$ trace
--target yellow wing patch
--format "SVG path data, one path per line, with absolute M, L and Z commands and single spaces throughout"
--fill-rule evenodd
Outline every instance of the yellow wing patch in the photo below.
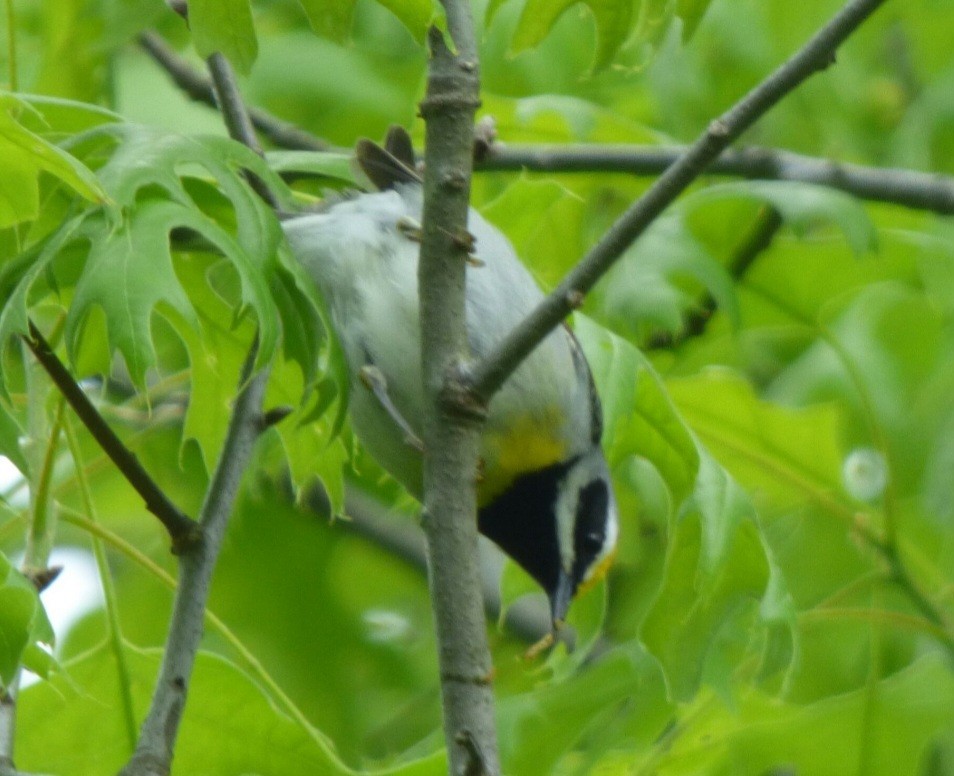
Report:
M 478 503 L 484 506 L 509 487 L 518 476 L 547 467 L 564 460 L 567 453 L 567 445 L 559 433 L 562 426 L 562 419 L 555 410 L 549 410 L 544 417 L 527 415 L 508 425 L 505 433 L 485 432 L 482 441 L 482 469 L 478 487 Z

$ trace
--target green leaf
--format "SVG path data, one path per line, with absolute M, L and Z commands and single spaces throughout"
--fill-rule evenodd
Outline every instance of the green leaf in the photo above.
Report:
M 189 25 L 192 32 L 194 45 L 200 56 L 206 58 L 215 53 L 222 53 L 242 74 L 248 74 L 257 56 L 258 48 L 249 0 L 189 0 Z
M 14 415 L 9 412 L 3 401 L 0 401 L 0 455 L 4 456 L 12 462 L 22 474 L 26 475 L 28 471 L 27 461 L 20 446 L 20 439 L 23 435 L 23 431 Z
M 350 37 L 356 0 L 297 0 L 305 12 L 314 33 L 342 43 Z M 377 3 L 392 12 L 408 30 L 419 44 L 423 42 L 428 27 L 435 22 L 438 13 L 433 0 L 376 0 Z
M 357 0 L 298 0 L 306 15 L 313 31 L 320 36 L 327 37 L 338 42 L 342 42 L 349 38 L 353 20 L 354 10 Z
M 782 181 L 740 181 L 715 185 L 693 194 L 683 201 L 687 208 L 697 208 L 714 201 L 743 197 L 767 203 L 776 209 L 787 223 L 799 234 L 806 235 L 820 223 L 832 223 L 841 230 L 848 243 L 856 255 L 862 255 L 875 250 L 877 243 L 877 234 L 869 217 L 859 201 L 849 195 L 830 188 L 808 184 Z
M 680 700 L 691 699 L 705 676 L 720 690 L 727 693 L 732 670 L 745 656 L 760 601 L 768 586 L 769 566 L 751 505 L 743 491 L 709 455 L 702 457 L 692 499 L 683 505 L 671 531 L 663 585 L 641 628 L 641 639 L 663 665 L 671 695 Z
M 48 644 L 53 642 L 52 629 L 41 604 L 35 587 L 25 576 L 15 569 L 6 557 L 0 553 L 0 683 L 6 687 L 14 679 L 28 649 L 39 641 Z
M 662 475 L 677 505 L 690 493 L 699 465 L 699 455 L 694 440 L 677 414 L 660 381 L 650 365 L 636 348 L 583 316 L 575 315 L 575 331 L 585 351 L 602 400 L 604 417 L 603 445 L 611 468 L 632 455 L 643 457 L 652 463 Z
M 729 370 L 712 368 L 694 377 L 667 381 L 669 394 L 692 429 L 723 464 L 750 489 L 768 497 L 775 506 L 792 506 L 808 500 L 842 513 L 848 507 L 840 502 L 842 453 L 839 441 L 840 415 L 836 408 L 831 405 L 796 410 L 773 405 L 760 399 L 746 381 Z
M 279 711 L 254 683 L 231 663 L 206 653 L 199 654 L 176 749 L 176 767 L 184 772 L 213 776 L 239 773 L 326 774 L 348 773 L 318 731 L 306 730 Z M 79 763 L 87 776 L 115 773 L 128 757 L 128 742 L 120 709 L 115 661 L 112 651 L 103 646 L 66 665 L 67 676 L 24 690 L 18 706 L 22 752 L 17 764 L 31 771 L 74 774 Z M 127 645 L 126 658 L 137 716 L 144 714 L 159 665 L 159 653 L 136 651 Z
M 740 323 L 739 304 L 732 277 L 726 269 L 690 231 L 680 210 L 659 218 L 610 270 L 593 294 L 593 306 L 603 320 L 615 330 L 637 341 L 659 331 L 676 332 L 682 327 L 684 314 L 697 306 L 703 290 L 709 293 L 735 328 Z
M 169 247 L 169 232 L 178 226 L 196 224 L 195 213 L 175 202 L 148 202 L 130 212 L 128 217 L 116 230 L 103 221 L 91 225 L 92 247 L 67 315 L 65 334 L 71 352 L 76 351 L 83 321 L 91 306 L 99 306 L 105 314 L 111 347 L 122 353 L 133 381 L 138 385 L 144 385 L 146 370 L 156 363 L 156 355 L 151 334 L 151 317 L 157 305 L 164 302 L 196 326 L 197 322 L 191 303 L 174 272 Z
M 596 25 L 597 35 L 597 49 L 593 68 L 599 70 L 608 67 L 631 31 L 633 11 L 633 0 L 526 0 L 510 45 L 510 54 L 515 55 L 538 45 L 549 33 L 560 17 L 568 10 L 579 2 L 587 6 L 592 14 Z M 490 2 L 487 11 L 488 23 L 503 2 Z
M 653 762 L 659 773 L 700 773 L 767 774 L 784 762 L 785 768 L 797 773 L 836 774 L 863 771 L 872 776 L 891 776 L 904 773 L 943 773 L 924 769 L 931 742 L 950 732 L 954 709 L 954 676 L 942 655 L 924 655 L 903 669 L 872 679 L 864 688 L 807 703 L 789 702 L 751 690 L 731 705 L 713 699 L 697 701 L 685 715 L 686 728 Z
M 4 173 L 0 182 L 0 228 L 35 219 L 39 212 L 39 176 L 42 171 L 51 174 L 90 202 L 106 202 L 106 194 L 93 173 L 71 155 L 28 130 L 17 121 L 16 114 L 29 108 L 18 99 L 8 94 L 0 93 L 0 156 L 4 164 Z
M 687 41 L 692 37 L 696 30 L 712 0 L 676 0 L 676 14 L 683 20 L 683 40 Z

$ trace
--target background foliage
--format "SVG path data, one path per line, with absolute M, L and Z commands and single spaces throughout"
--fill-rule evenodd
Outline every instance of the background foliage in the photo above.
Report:
M 188 101 L 135 43 L 138 31 L 153 26 L 192 57 L 222 49 L 245 75 L 245 97 L 343 147 L 401 122 L 423 137 L 415 106 L 424 85 L 423 30 L 438 17 L 430 2 L 285 1 L 256 4 L 191 1 L 193 34 L 157 0 L 9 0 L 2 55 L 11 89 L 0 101 L 0 343 L 3 347 L 0 449 L 25 475 L 3 493 L 0 570 L 0 682 L 8 685 L 20 663 L 50 678 L 21 692 L 16 755 L 20 768 L 54 774 L 111 774 L 125 761 L 150 692 L 168 615 L 174 566 L 164 533 L 26 357 L 17 337 L 29 315 L 45 330 L 111 422 L 177 504 L 194 515 L 221 446 L 241 361 L 257 326 L 272 372 L 267 403 L 297 410 L 261 439 L 214 580 L 206 636 L 174 766 L 179 774 L 336 773 L 352 769 L 442 773 L 439 694 L 425 580 L 419 569 L 342 521 L 346 492 L 371 494 L 411 531 L 413 506 L 356 446 L 342 417 L 343 393 L 316 297 L 281 246 L 277 221 L 239 177 L 239 166 L 251 167 L 288 201 L 293 194 L 255 155 L 227 140 L 216 113 Z M 954 774 L 954 234 L 949 218 L 796 183 L 705 178 L 654 224 L 595 291 L 576 321 L 608 415 L 604 441 L 622 508 L 622 551 L 607 586 L 574 604 L 578 648 L 528 662 L 512 628 L 490 626 L 506 773 Z M 496 0 L 475 6 L 481 27 L 483 106 L 505 143 L 688 143 L 837 10 L 832 0 L 788 4 L 741 0 L 560 3 Z M 854 163 L 954 173 L 954 3 L 947 0 L 889 3 L 842 48 L 836 65 L 787 98 L 744 141 Z M 507 234 L 544 286 L 553 285 L 648 182 L 620 173 L 481 174 L 475 179 L 473 203 Z M 47 621 L 14 561 L 42 557 L 55 529 L 55 544 L 97 551 L 108 603 L 56 637 L 56 666 L 36 644 L 53 641 Z M 739 245 L 772 211 L 782 218 L 774 237 L 744 273 L 732 270 Z M 331 174 L 294 184 L 301 198 L 348 182 L 338 156 L 308 161 Z M 507 565 L 500 581 L 505 607 L 534 590 L 517 568 Z M 699 336 L 681 335 L 708 293 L 719 309 Z M 276 154 L 273 164 L 296 170 L 304 161 Z

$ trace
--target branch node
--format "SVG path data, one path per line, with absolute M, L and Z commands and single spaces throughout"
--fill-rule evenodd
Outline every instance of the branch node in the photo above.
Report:
M 63 570 L 63 566 L 56 565 L 40 569 L 31 569 L 24 574 L 39 592 L 44 592 L 56 579 Z
M 466 254 L 471 254 L 475 251 L 476 245 L 476 239 L 473 234 L 466 230 L 451 234 L 451 238 L 454 246 L 462 251 Z
M 420 101 L 418 108 L 418 115 L 425 120 L 430 119 L 439 114 L 461 111 L 476 111 L 482 104 L 481 100 L 457 94 L 432 94 Z
M 282 405 L 271 408 L 262 414 L 260 424 L 262 432 L 263 431 L 279 423 L 292 414 L 294 410 L 291 406 L 285 405 Z
M 488 403 L 482 396 L 473 390 L 468 369 L 459 362 L 452 365 L 446 370 L 444 380 L 437 397 L 439 409 L 449 416 L 483 424 L 488 414 Z
M 470 675 L 442 672 L 441 676 L 442 682 L 453 682 L 461 684 L 477 686 L 492 686 L 495 676 L 495 671 L 493 668 L 485 674 Z
M 713 120 L 708 126 L 707 131 L 708 137 L 721 141 L 730 136 L 730 128 L 726 122 L 721 118 Z
M 570 308 L 575 310 L 581 307 L 585 299 L 585 294 L 581 291 L 577 289 L 574 289 L 566 293 L 566 301 Z
M 191 524 L 182 526 L 177 530 L 171 533 L 172 542 L 170 550 L 171 554 L 178 557 L 188 554 L 201 545 L 204 539 L 204 533 L 200 524 L 188 518 L 184 518 Z M 153 511 L 148 505 L 147 506 L 148 511 Z
M 440 182 L 442 186 L 458 191 L 462 190 L 468 185 L 468 179 L 466 175 L 459 170 L 449 170 L 442 175 Z

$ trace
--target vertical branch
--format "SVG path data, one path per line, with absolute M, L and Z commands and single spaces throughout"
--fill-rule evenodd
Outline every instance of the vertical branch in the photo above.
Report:
M 424 436 L 424 527 L 427 539 L 429 578 L 438 644 L 445 734 L 451 773 L 499 773 L 491 678 L 492 672 L 484 618 L 478 566 L 475 481 L 478 461 L 479 428 L 486 407 L 473 405 L 462 388 L 460 376 L 468 355 L 465 313 L 465 263 L 472 239 L 466 229 L 469 204 L 474 115 L 479 104 L 478 62 L 469 5 L 465 0 L 443 0 L 456 53 L 449 49 L 441 33 L 432 28 L 430 38 L 431 56 L 427 92 L 419 110 L 426 122 L 423 234 L 419 267 L 422 368 L 428 410 Z

